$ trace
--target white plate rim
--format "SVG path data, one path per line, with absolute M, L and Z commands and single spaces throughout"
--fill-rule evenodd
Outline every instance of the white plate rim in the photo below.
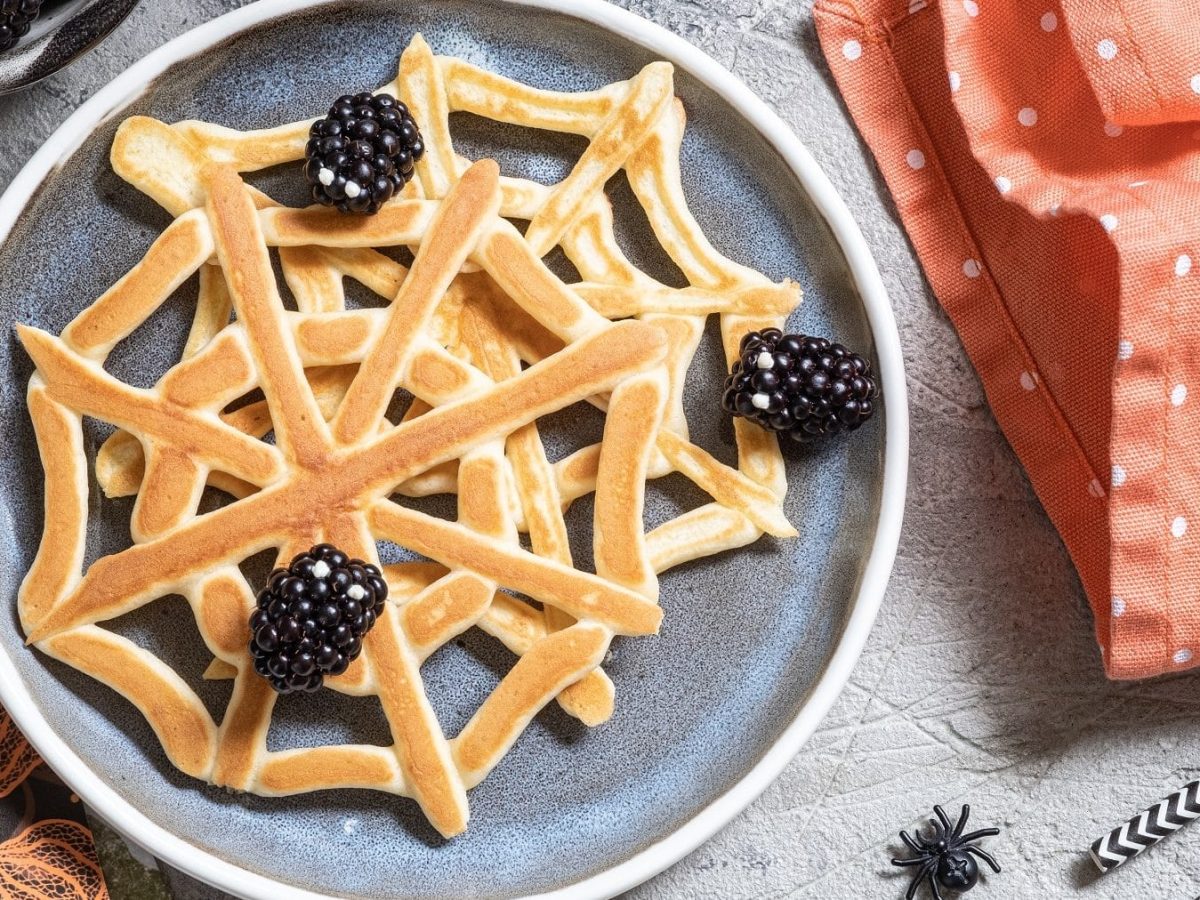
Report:
M 627 860 L 575 883 L 528 900 L 601 900 L 630 889 L 668 868 L 706 841 L 754 801 L 781 772 L 815 730 L 842 691 L 864 647 L 885 593 L 898 546 L 906 494 L 909 445 L 907 394 L 899 334 L 882 279 L 862 233 L 835 187 L 803 144 L 779 116 L 734 75 L 701 50 L 661 26 L 601 0 L 503 0 L 510 4 L 556 11 L 596 24 L 679 65 L 729 102 L 780 153 L 832 231 L 843 252 L 866 312 L 875 342 L 886 412 L 883 480 L 874 540 L 839 641 L 800 711 L 758 762 L 733 786 L 665 838 L 645 847 Z M 334 900 L 328 896 L 288 886 L 221 860 L 154 823 L 95 775 L 45 721 L 7 654 L 0 652 L 0 701 L 43 759 L 100 817 L 127 838 L 190 876 L 248 900 L 278 900 L 281 889 L 296 900 Z M 260 0 L 206 22 L 166 43 L 120 74 L 75 111 L 31 158 L 0 198 L 0 243 L 4 242 L 43 180 L 70 157 L 95 130 L 138 99 L 159 75 L 176 63 L 271 19 L 342 0 Z

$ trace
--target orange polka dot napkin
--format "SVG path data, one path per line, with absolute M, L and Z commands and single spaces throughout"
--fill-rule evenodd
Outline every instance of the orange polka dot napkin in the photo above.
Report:
M 1075 561 L 1094 613 L 1097 639 L 1110 678 L 1139 678 L 1200 665 L 1200 0 L 817 0 L 813 11 L 821 44 L 845 101 L 882 171 L 931 285 L 961 335 L 1000 423 Z

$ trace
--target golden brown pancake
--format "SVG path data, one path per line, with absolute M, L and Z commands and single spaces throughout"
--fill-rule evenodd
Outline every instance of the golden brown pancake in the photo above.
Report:
M 37 367 L 27 395 L 46 475 L 46 524 L 41 547 L 19 593 L 20 619 L 30 644 L 118 690 L 145 714 L 173 764 L 195 778 L 267 796 L 346 788 L 383 790 L 415 799 L 439 832 L 450 837 L 467 827 L 467 792 L 497 765 L 536 713 L 551 701 L 590 726 L 612 716 L 616 689 L 601 667 L 614 635 L 653 635 L 659 627 L 658 574 L 685 561 L 744 546 L 764 534 L 795 536 L 782 511 L 785 469 L 774 437 L 737 419 L 738 468 L 726 466 L 689 441 L 681 389 L 708 315 L 718 314 L 728 357 L 749 329 L 781 326 L 800 292 L 726 259 L 711 246 L 684 203 L 678 162 L 685 121 L 667 63 L 653 63 L 628 81 L 577 94 L 540 91 L 432 51 L 418 35 L 403 53 L 398 79 L 383 89 L 405 100 L 422 128 L 427 148 L 412 183 L 373 218 L 282 206 L 242 181 L 242 173 L 302 159 L 309 122 L 245 132 L 202 122 L 164 123 L 138 116 L 123 122 L 111 151 L 114 170 L 176 217 L 138 265 L 56 336 L 22 325 L 19 335 Z M 383 566 L 391 598 L 354 665 L 326 685 L 342 693 L 378 696 L 394 739 L 390 747 L 342 746 L 268 752 L 266 740 L 276 694 L 254 671 L 247 648 L 254 593 L 238 563 L 268 549 L 283 563 L 322 540 L 375 564 L 380 539 L 404 546 L 430 561 Z M 234 678 L 233 698 L 219 723 L 177 672 L 101 624 L 170 593 L 186 596 L 214 661 L 205 676 Z M 566 179 L 551 187 L 501 174 L 495 161 L 466 161 L 453 148 L 448 117 L 455 111 L 585 136 L 590 144 Z M 499 639 L 518 659 L 458 735 L 444 733 L 424 692 L 420 664 L 445 643 L 473 626 Z M 183 357 L 150 389 L 133 388 L 107 373 L 104 362 L 184 281 L 198 273 L 201 292 Z M 82 569 L 91 475 L 81 427 L 85 414 L 118 427 L 95 456 L 94 475 L 108 497 L 136 495 L 129 548 Z M 623 168 L 661 246 L 689 280 L 684 289 L 665 286 L 633 267 L 616 244 L 605 183 Z M 539 433 L 539 419 L 582 400 L 607 415 L 602 441 L 551 463 Z M 696 482 L 714 501 L 646 532 L 643 522 L 645 484 L 674 471 Z M 593 573 L 574 565 L 563 514 L 572 501 L 594 492 Z M 450 523 L 400 505 L 395 496 L 457 493 L 458 519 Z M 347 276 L 390 301 L 383 309 L 346 310 L 344 285 Z M 560 246 L 583 280 L 565 285 L 542 260 Z M 206 486 L 228 493 L 230 503 L 201 517 L 196 508 Z M 274 250 L 297 309 L 286 310 L 270 264 Z M 398 425 L 386 413 L 400 389 L 416 398 Z M 416 254 L 410 270 L 379 250 L 404 245 Z M 229 410 L 230 404 L 255 390 L 263 399 Z M 523 235 L 508 218 L 531 221 Z

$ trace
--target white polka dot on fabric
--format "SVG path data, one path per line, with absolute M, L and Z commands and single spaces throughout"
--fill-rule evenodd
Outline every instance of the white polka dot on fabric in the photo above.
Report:
M 1088 491 L 1091 496 L 1098 498 L 1103 498 L 1105 493 L 1102 483 L 1097 479 L 1093 479 L 1089 482 Z
M 948 74 L 950 88 L 952 92 L 957 92 L 961 86 L 961 76 L 959 72 L 951 70 Z
M 1031 107 L 1025 107 L 1018 111 L 1017 119 L 1020 124 L 1027 127 L 1031 127 L 1037 123 L 1038 119 L 1038 114 L 1036 110 Z
M 1143 180 L 1131 182 L 1127 185 L 1131 188 L 1137 188 L 1142 187 L 1148 184 L 1150 182 Z
M 1020 376 L 1020 384 L 1023 389 L 1027 391 L 1034 391 L 1037 386 L 1037 379 L 1035 375 L 1027 371 L 1023 371 Z
M 1118 344 L 1117 356 L 1119 360 L 1127 360 L 1131 358 L 1134 352 L 1134 345 L 1128 340 L 1121 340 Z
M 1052 32 L 1057 28 L 1058 22 L 1056 14 L 1052 11 L 1048 11 L 1041 16 L 1040 25 L 1043 31 L 1048 32 Z
M 1061 207 L 1061 203 L 1056 202 L 1050 206 L 1048 211 L 1051 216 L 1056 217 L 1060 214 Z
M 915 148 L 908 151 L 906 155 L 906 161 L 911 169 L 918 170 L 924 167 L 926 163 L 926 159 L 924 153 L 919 149 Z
M 1181 383 L 1174 386 L 1170 395 L 1170 399 L 1173 406 L 1179 407 L 1186 401 L 1188 394 L 1187 386 Z
M 1178 649 L 1173 656 L 1174 664 L 1181 665 L 1188 663 L 1192 658 L 1192 652 L 1186 648 Z
M 859 41 L 851 39 L 846 41 L 843 45 L 842 50 L 843 56 L 850 61 L 854 61 L 860 58 L 862 53 L 862 46 Z
M 1126 607 L 1126 603 L 1122 598 L 1114 596 L 1111 601 L 1111 612 L 1114 617 L 1119 617 L 1124 614 Z
M 1126 469 L 1118 464 L 1113 464 L 1111 471 L 1111 483 L 1113 487 L 1120 487 L 1125 484 L 1127 477 Z
M 1178 516 L 1171 522 L 1171 533 L 1176 538 L 1180 538 L 1185 535 L 1188 527 L 1187 519 L 1183 516 Z
M 1190 85 L 1193 92 L 1200 95 L 1200 73 L 1193 75 L 1190 81 Z
M 1184 277 L 1189 273 L 1192 267 L 1192 258 L 1187 254 L 1182 254 L 1175 259 L 1174 270 L 1177 277 Z
M 1105 60 L 1111 60 L 1117 56 L 1118 52 L 1117 44 L 1111 39 L 1106 38 L 1098 42 L 1096 49 L 1099 56 Z
M 1123 132 L 1123 126 L 1110 122 L 1106 122 L 1103 127 L 1104 133 L 1109 137 L 1119 137 Z
M 1099 217 L 1099 222 L 1106 231 L 1111 233 L 1118 227 L 1119 223 L 1118 217 L 1112 214 L 1104 214 Z
M 963 274 L 968 278 L 974 279 L 980 276 L 981 270 L 980 264 L 975 259 L 968 259 L 963 263 L 962 268 Z
M 967 15 L 971 17 L 976 17 L 979 12 L 979 7 L 975 0 L 963 0 L 963 8 Z
M 1012 187 L 1012 182 L 1008 177 L 1001 175 L 995 178 L 994 183 L 997 189 L 1001 193 L 1007 193 Z

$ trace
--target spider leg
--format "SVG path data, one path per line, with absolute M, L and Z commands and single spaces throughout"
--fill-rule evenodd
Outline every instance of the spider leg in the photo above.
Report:
M 962 848 L 966 852 L 975 854 L 981 858 L 997 873 L 1001 871 L 1000 867 L 993 857 L 987 852 L 976 846 L 966 846 Z
M 900 837 L 909 848 L 919 855 L 927 855 L 923 846 L 919 846 L 907 832 L 902 830 L 900 833 Z M 920 837 L 918 831 L 918 839 Z
M 940 892 L 935 875 L 936 866 L 931 868 L 927 875 L 927 879 L 933 896 L 934 900 L 945 900 Z
M 916 892 L 922 882 L 928 877 L 932 878 L 936 867 L 936 862 L 931 859 L 925 863 L 922 869 L 913 876 L 911 880 L 905 896 L 905 900 L 913 900 Z
M 964 804 L 961 811 L 960 817 L 953 831 L 953 838 L 957 839 L 961 834 L 968 820 L 970 813 L 970 808 L 969 804 Z
M 959 840 L 960 843 L 966 843 L 984 837 L 995 836 L 1000 833 L 1000 829 L 996 828 L 988 828 L 975 831 L 963 836 Z
M 901 859 L 893 858 L 891 861 L 892 865 L 902 867 L 907 866 L 924 865 L 929 862 L 929 858 L 928 854 L 923 854 L 919 857 Z
M 949 835 L 952 829 L 950 821 L 942 807 L 939 805 L 934 805 L 934 811 L 941 823 L 943 836 Z

